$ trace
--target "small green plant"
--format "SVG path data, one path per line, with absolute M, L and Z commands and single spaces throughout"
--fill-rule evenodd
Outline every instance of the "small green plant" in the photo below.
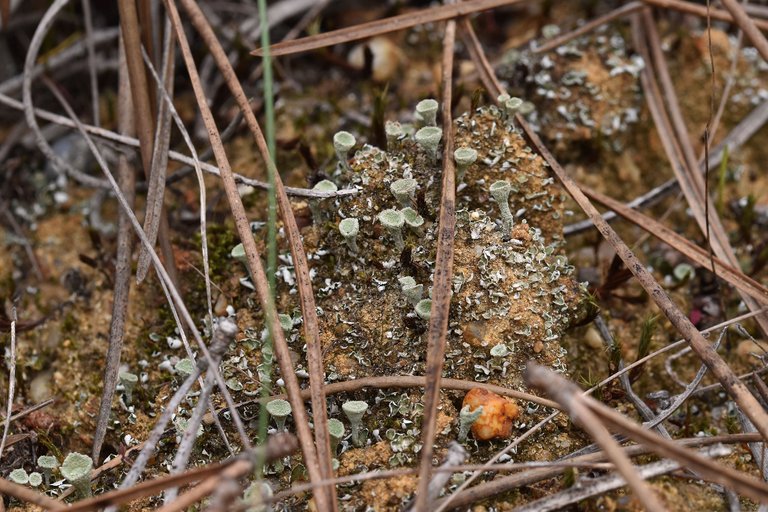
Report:
M 20 485 L 24 485 L 28 484 L 29 480 L 29 476 L 26 471 L 22 468 L 18 468 L 10 472 L 9 476 L 9 480 L 15 483 Z
M 62 476 L 75 487 L 80 497 L 84 498 L 91 496 L 91 473 L 93 466 L 93 460 L 88 456 L 75 452 L 71 452 L 65 459 L 60 469 Z
M 43 479 L 42 475 L 38 472 L 33 472 L 29 474 L 28 482 L 30 486 L 34 487 L 38 487 L 42 484 L 43 480 Z
M 673 270 L 673 275 L 676 281 L 682 284 L 689 281 L 695 277 L 695 270 L 692 265 L 684 262 L 684 263 L 677 264 Z
M 438 151 L 438 147 L 443 135 L 441 128 L 431 126 L 427 126 L 420 129 L 415 133 L 414 138 L 417 143 L 429 156 L 432 162 L 437 161 Z
M 339 443 L 344 436 L 345 432 L 345 428 L 342 422 L 335 418 L 331 418 L 328 422 L 328 428 L 330 436 L 331 448 L 331 452 L 335 454 Z
M 411 178 L 405 178 L 394 181 L 390 186 L 391 192 L 403 207 L 409 207 L 413 202 L 416 189 L 418 185 L 416 180 Z
M 405 132 L 399 122 L 387 121 L 385 124 L 385 131 L 387 143 L 387 149 L 392 151 L 404 136 L 405 136 Z
M 423 285 L 416 283 L 414 277 L 406 276 L 398 279 L 401 286 L 401 291 L 411 305 L 416 306 L 422 298 L 423 292 Z
M 464 147 L 459 147 L 454 152 L 454 158 L 457 168 L 456 180 L 458 184 L 463 181 L 466 171 L 477 159 L 477 152 L 475 149 Z
M 49 484 L 53 474 L 53 471 L 59 467 L 59 463 L 56 457 L 47 455 L 42 456 L 38 457 L 37 462 L 38 467 L 42 469 L 45 480 L 46 485 Z
M 138 376 L 132 373 L 128 372 L 120 372 L 118 377 L 119 381 L 123 388 L 123 392 L 125 399 L 125 404 L 130 404 L 132 401 L 133 390 L 134 390 L 139 380 Z
M 320 204 L 323 199 L 319 198 L 311 198 L 308 202 L 311 213 L 312 213 L 313 221 L 317 226 L 323 221 L 323 211 Z M 329 180 L 322 180 L 314 186 L 312 190 L 319 192 L 335 192 L 339 189 L 336 184 Z
M 274 418 L 278 431 L 284 431 L 287 417 L 291 414 L 292 410 L 290 403 L 288 401 L 281 399 L 276 399 L 267 403 L 266 408 L 267 412 Z
M 511 190 L 511 185 L 506 181 L 497 181 L 490 186 L 490 193 L 499 206 L 503 226 L 505 234 L 509 235 L 514 224 L 514 218 L 509 207 L 508 201 Z
M 353 148 L 356 143 L 356 139 L 351 133 L 344 131 L 338 131 L 333 138 L 333 143 L 336 155 L 345 170 L 350 171 L 348 160 L 348 153 Z
M 188 358 L 184 358 L 179 360 L 174 367 L 174 369 L 179 376 L 183 379 L 186 379 L 195 372 L 196 364 L 192 359 Z
M 230 255 L 232 258 L 240 262 L 245 268 L 248 274 L 252 281 L 253 281 L 248 264 L 247 257 L 245 253 L 244 246 L 241 242 L 231 249 Z
M 415 307 L 415 311 L 418 316 L 422 319 L 428 321 L 431 317 L 432 299 L 423 299 L 418 302 Z
M 362 430 L 362 419 L 368 408 L 368 403 L 361 401 L 349 401 L 342 404 L 342 409 L 350 422 L 351 430 L 351 436 L 353 444 L 357 447 L 361 447 L 365 440 L 361 434 Z
M 512 120 L 514 117 L 520 110 L 523 105 L 523 101 L 519 98 L 515 97 L 506 97 L 502 103 L 500 100 L 500 104 L 503 110 L 506 120 Z
M 420 228 L 424 223 L 424 219 L 417 211 L 410 207 L 406 207 L 401 210 L 406 224 L 419 235 L 421 234 Z
M 381 223 L 386 227 L 393 239 L 397 250 L 400 251 L 404 248 L 404 242 L 402 234 L 402 230 L 405 220 L 404 215 L 400 211 L 392 209 L 387 209 L 379 213 L 378 218 Z
M 433 99 L 424 99 L 417 104 L 415 109 L 416 119 L 422 122 L 424 126 L 436 126 L 436 117 L 439 106 L 438 102 Z
M 504 357 L 510 354 L 510 352 L 508 348 L 505 344 L 501 343 L 494 346 L 490 350 L 490 355 L 495 358 L 499 358 Z
M 282 329 L 286 335 L 292 331 L 293 327 L 293 319 L 290 315 L 286 314 L 279 314 L 278 317 Z
M 471 427 L 483 412 L 483 406 L 478 407 L 473 411 L 470 410 L 470 405 L 466 405 L 460 410 L 459 421 L 459 426 L 458 441 L 462 443 L 466 441 Z
M 344 238 L 350 251 L 357 252 L 358 250 L 356 239 L 359 232 L 359 223 L 358 218 L 350 217 L 341 220 L 339 223 L 339 232 Z

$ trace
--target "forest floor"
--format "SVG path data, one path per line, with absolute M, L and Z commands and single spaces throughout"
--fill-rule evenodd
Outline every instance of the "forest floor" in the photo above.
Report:
M 314 293 L 314 326 L 302 307 L 301 263 L 292 254 L 290 228 L 282 214 L 277 224 L 275 308 L 282 316 L 286 353 L 266 342 L 265 309 L 257 276 L 230 254 L 241 241 L 221 178 L 207 172 L 199 182 L 192 166 L 169 159 L 160 230 L 171 246 L 177 290 L 205 342 L 223 317 L 238 326 L 217 367 L 252 443 L 259 444 L 262 393 L 290 397 L 292 384 L 282 368 L 292 367 L 302 391 L 310 389 L 312 340 L 318 344 L 327 412 L 308 421 L 339 419 L 346 428 L 333 456 L 340 510 L 403 510 L 417 491 L 426 424 L 424 382 L 406 378 L 428 375 L 432 329 L 441 329 L 446 348 L 432 436 L 435 467 L 453 451 L 469 389 L 489 389 L 514 398 L 484 397 L 482 422 L 503 424 L 499 432 L 484 440 L 478 424 L 461 444 L 467 455 L 432 499 L 471 510 L 640 510 L 644 495 L 617 482 L 600 487 L 617 469 L 599 457 L 579 465 L 531 466 L 480 472 L 477 495 L 458 488 L 494 455 L 504 464 L 558 461 L 596 442 L 580 423 L 531 398 L 559 399 L 526 382 L 523 371 L 531 359 L 563 376 L 637 425 L 666 414 L 655 434 L 674 440 L 721 437 L 729 448 L 713 461 L 727 480 L 672 466 L 648 479 L 649 488 L 671 510 L 758 510 L 755 495 L 729 485 L 734 473 L 762 480 L 760 447 L 734 435 L 756 431 L 742 403 L 737 403 L 701 358 L 684 344 L 649 358 L 618 379 L 615 372 L 688 336 L 678 328 L 687 321 L 718 345 L 716 354 L 765 407 L 768 391 L 763 381 L 766 319 L 768 272 L 768 128 L 768 64 L 735 24 L 667 9 L 635 10 L 565 41 L 556 39 L 621 6 L 621 2 L 521 2 L 468 16 L 495 75 L 508 94 L 526 101 L 522 115 L 565 171 L 598 204 L 600 194 L 625 204 L 644 196 L 636 224 L 619 218 L 610 225 L 672 302 L 648 293 L 572 197 L 485 78 L 462 21 L 453 52 L 450 135 L 441 142 L 477 150 L 477 159 L 457 181 L 451 271 L 441 290 L 446 163 L 441 151 L 433 158 L 413 133 L 426 122 L 413 112 L 423 99 L 436 98 L 443 126 L 445 21 L 431 21 L 398 31 L 274 58 L 276 166 L 285 186 L 309 190 L 325 180 L 353 193 L 320 199 L 291 194 L 289 205 L 307 255 L 307 271 Z M 75 175 L 49 160 L 21 110 L 24 61 L 48 2 L 29 2 L 14 11 L 0 33 L 0 140 L 0 335 L 7 365 L 0 374 L 0 402 L 6 403 L 12 382 L 11 419 L 0 449 L 0 477 L 11 479 L 11 471 L 40 472 L 38 456 L 93 453 L 116 303 L 119 205 L 78 129 L 41 121 L 41 134 L 53 152 L 79 172 Z M 109 406 L 106 435 L 91 477 L 94 497 L 116 491 L 177 390 L 190 378 L 183 360 L 203 358 L 153 268 L 137 285 L 138 245 L 134 236 L 119 371 L 139 376 L 135 388 L 127 392 L 122 380 Z M 84 123 L 121 132 L 117 6 L 93 11 L 94 60 L 89 64 L 81 3 L 66 7 L 42 39 L 35 61 L 49 64 L 30 81 L 34 107 L 67 116 L 46 81 L 62 91 Z M 142 479 L 165 477 L 187 432 L 195 431 L 187 468 L 205 468 L 222 461 L 229 469 L 244 445 L 221 390 L 214 389 L 199 429 L 189 427 L 203 390 L 197 384 L 181 398 L 149 457 Z M 184 473 L 182 495 L 213 483 L 190 507 L 215 510 L 257 507 L 266 481 L 280 511 L 319 507 L 307 482 L 314 477 L 301 450 L 267 463 L 263 481 L 251 466 L 230 480 Z M 208 49 L 190 24 L 187 37 L 232 170 L 247 178 L 266 181 L 267 167 Z M 296 29 L 302 37 L 404 14 L 415 17 L 437 8 L 421 3 L 275 2 L 269 8 L 273 43 Z M 249 53 L 260 46 L 256 3 L 201 2 L 263 127 L 266 114 L 260 59 Z M 178 114 L 202 160 L 218 167 L 181 53 L 177 51 L 172 95 Z M 0 488 L 6 509 L 54 509 L 51 500 L 75 500 L 68 481 L 59 473 L 39 486 Z M 121 159 L 136 173 L 135 212 L 142 223 L 149 203 L 139 149 L 100 137 L 95 140 L 115 175 Z M 267 193 L 241 183 L 237 187 L 260 256 L 269 253 Z M 161 508 L 168 484 L 120 498 L 129 511 Z M 380 211 L 410 207 L 419 225 L 404 226 L 403 246 L 379 217 Z M 505 229 L 491 184 L 511 182 L 512 229 Z M 353 433 L 343 406 L 353 400 L 368 403 L 360 433 Z M 333 135 L 342 130 L 355 135 L 354 149 L 339 161 Z M 344 218 L 360 220 L 356 249 L 338 231 Z M 389 190 L 396 180 L 416 180 L 417 191 L 403 201 Z M 666 459 L 651 448 L 632 460 L 643 471 Z M 174 125 L 166 139 L 170 149 L 190 154 L 181 132 Z M 439 312 L 443 295 L 451 299 L 445 326 L 419 310 Z M 667 237 L 647 219 L 656 220 L 703 252 Z M 722 249 L 730 262 L 712 274 L 712 262 Z M 165 9 L 154 12 L 156 34 L 163 34 Z M 295 406 L 286 431 L 301 436 Z M 152 109 L 163 102 L 149 74 Z M 418 288 L 418 300 L 405 293 L 404 276 Z M 201 184 L 205 189 L 205 231 L 201 234 Z M 667 303 L 684 315 L 672 322 Z M 757 20 L 767 13 L 759 6 L 749 13 Z M 359 475 L 393 470 L 382 479 Z M 99 87 L 90 88 L 92 64 Z

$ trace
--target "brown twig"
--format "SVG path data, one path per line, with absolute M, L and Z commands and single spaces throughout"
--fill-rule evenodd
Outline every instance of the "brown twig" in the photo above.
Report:
M 350 393 L 368 388 L 379 389 L 404 389 L 425 387 L 426 377 L 420 376 L 383 376 L 381 377 L 366 377 L 340 382 L 335 382 L 325 386 L 326 395 L 333 395 L 343 393 Z M 446 389 L 468 391 L 474 388 L 481 388 L 503 396 L 533 402 L 545 407 L 558 409 L 559 405 L 555 402 L 532 394 L 487 383 L 447 378 L 441 378 L 441 386 Z M 236 404 L 238 408 L 277 399 L 284 399 L 288 396 L 284 394 L 272 395 L 266 399 L 256 399 Z M 310 398 L 310 390 L 306 389 L 300 393 L 303 400 Z M 216 412 L 220 413 L 227 409 L 223 408 Z M 210 417 L 206 420 L 210 423 Z
M 583 186 L 579 185 L 584 193 L 590 198 L 611 209 L 624 218 L 683 254 L 697 265 L 708 268 L 710 260 L 707 252 L 659 222 L 648 216 L 627 207 L 622 203 L 596 191 Z M 759 302 L 762 307 L 768 306 L 768 289 L 739 270 L 717 258 L 713 259 L 719 276 L 738 289 L 748 294 Z
M 695 15 L 701 17 L 707 17 L 707 10 L 706 6 L 696 4 L 681 0 L 642 0 L 644 3 L 665 9 L 669 9 Z M 710 9 L 710 16 L 715 19 L 737 24 L 732 15 L 727 11 L 719 9 Z M 768 30 L 768 22 L 762 20 L 754 21 L 756 26 L 763 30 Z
M 289 349 L 284 336 L 270 292 L 266 277 L 244 208 L 242 204 L 220 136 L 206 99 L 184 30 L 174 0 L 166 0 L 165 5 L 173 26 L 209 137 L 221 175 L 222 180 L 233 214 L 237 230 L 246 254 L 248 263 L 274 344 L 275 354 L 287 387 L 301 447 L 308 473 L 313 482 L 319 481 L 322 476 L 317 452 L 312 444 L 312 434 L 309 428 L 308 417 L 299 393 L 299 384 L 293 369 Z M 329 500 L 328 494 L 318 489 L 315 493 L 315 502 L 321 510 L 333 510 L 335 501 Z M 210 50 L 216 55 L 216 48 L 223 53 L 214 36 L 206 41 Z M 327 431 L 327 425 L 320 429 L 316 420 L 316 431 Z M 245 113 L 247 121 L 252 115 L 249 107 Z M 329 440 L 325 454 L 330 452 Z M 314 411 L 314 415 L 320 415 L 321 411 Z M 315 385 L 316 392 L 323 393 Z M 198 30 L 203 26 L 207 27 L 207 23 L 203 23 Z M 296 264 L 297 275 L 300 269 Z M 312 340 L 307 340 L 309 346 Z
M 428 491 L 432 466 L 433 445 L 436 432 L 437 409 L 440 398 L 440 388 L 444 362 L 452 286 L 451 282 L 453 266 L 454 243 L 456 218 L 455 213 L 455 176 L 453 123 L 451 110 L 452 102 L 452 87 L 453 57 L 455 49 L 456 22 L 450 19 L 445 25 L 442 50 L 442 114 L 444 147 L 443 148 L 443 172 L 438 231 L 438 236 L 433 285 L 432 304 L 428 327 L 424 398 L 424 413 L 422 425 L 422 449 L 420 459 L 419 481 L 416 492 L 414 511 L 421 512 L 428 510 L 431 500 Z
M 132 228 L 126 213 L 121 210 L 118 213 L 118 227 L 113 299 L 104 376 L 104 380 L 97 422 L 92 447 L 92 460 L 98 461 L 110 418 L 112 401 L 118 377 L 130 288 L 132 245 Z M 125 60 L 125 54 L 121 37 L 119 46 L 120 64 L 118 94 L 118 129 L 121 134 L 132 134 L 134 125 L 130 96 L 130 87 Z M 130 207 L 134 208 L 135 196 L 135 173 L 125 154 L 119 154 L 117 168 L 119 185 Z
M 133 137 L 122 136 L 112 131 L 90 125 L 82 124 L 83 128 L 86 133 L 116 144 L 133 148 L 139 148 L 140 144 L 139 140 Z M 313 198 L 322 198 L 339 197 L 358 193 L 358 189 L 342 189 L 335 192 L 320 192 L 310 189 L 294 187 L 285 187 L 286 194 L 293 196 Z M 30 112 L 33 116 L 67 127 L 76 128 L 76 124 L 71 120 L 63 116 L 38 108 L 30 108 Z M 232 174 L 237 183 L 267 190 L 270 186 L 265 182 L 249 178 L 237 173 Z M 168 155 L 171 160 L 195 167 L 195 159 L 170 149 Z M 0 92 L 0 104 L 22 111 L 26 110 L 24 104 Z M 203 162 L 199 162 L 200 168 L 205 172 L 215 176 L 221 176 L 219 167 Z M 94 186 L 98 188 L 110 187 L 108 181 L 85 176 L 95 181 L 96 185 L 85 184 L 87 186 Z
M 332 476 L 330 442 L 330 438 L 327 427 L 327 405 L 325 395 L 324 373 L 316 305 L 314 299 L 306 254 L 298 227 L 281 179 L 274 164 L 273 155 L 270 155 L 262 131 L 239 81 L 224 51 L 210 26 L 196 3 L 191 0 L 180 0 L 196 30 L 200 33 L 241 110 L 259 151 L 267 166 L 268 172 L 273 173 L 277 201 L 291 250 L 299 293 L 306 342 L 313 418 L 315 427 L 315 441 L 320 478 L 327 479 Z M 238 193 L 229 199 L 234 217 L 246 217 Z M 327 510 L 336 510 L 336 488 L 330 487 L 325 490 Z M 234 181 L 230 179 L 232 190 L 236 192 Z M 300 402 L 291 406 L 298 405 L 303 411 L 303 403 Z M 306 462 L 308 467 L 313 463 L 309 458 Z M 294 409 L 294 417 L 299 421 Z M 298 401 L 298 392 L 294 397 Z M 323 508 L 319 502 L 318 507 Z
M 722 4 L 731 14 L 735 22 L 755 47 L 765 61 L 768 61 L 768 41 L 758 28 L 757 24 L 745 11 L 742 5 L 735 0 L 721 0 Z
M 171 102 L 161 101 L 156 107 L 157 112 L 150 171 L 147 175 L 147 182 L 148 186 L 145 209 L 144 229 L 153 245 L 157 239 L 162 217 L 171 131 Z M 168 26 L 169 30 L 164 34 L 162 77 L 156 84 L 157 88 L 161 90 L 161 94 L 173 95 L 175 64 L 175 50 L 174 39 Z M 137 283 L 141 283 L 146 276 L 151 264 L 150 256 L 142 246 L 139 251 L 136 274 Z M 142 48 L 142 61 L 147 60 L 147 68 L 153 68 L 149 52 Z
M 142 28 L 139 22 L 135 0 L 118 0 L 121 31 L 123 38 L 127 64 L 131 87 L 130 88 L 133 100 L 134 116 L 137 134 L 140 141 L 140 148 L 143 169 L 148 181 L 152 183 L 152 159 L 154 144 L 153 135 L 155 131 L 153 100 L 147 79 L 141 52 L 141 44 Z M 158 237 L 166 269 L 174 284 L 178 284 L 178 280 L 172 247 L 170 241 L 170 236 L 167 218 L 162 212 L 158 233 Z
M 187 492 L 176 498 L 175 501 L 166 504 L 157 510 L 157 512 L 178 512 L 186 510 L 194 504 L 215 492 L 222 482 L 232 479 L 242 478 L 253 470 L 253 462 L 245 460 L 238 460 L 223 470 L 211 476 Z
M 650 273 L 602 217 L 577 185 L 566 173 L 522 116 L 517 116 L 517 120 L 536 151 L 543 157 L 570 195 L 593 221 L 600 232 L 613 248 L 649 295 L 673 325 L 689 343 L 691 347 L 709 368 L 727 392 L 744 411 L 762 435 L 768 440 L 768 418 L 760 405 L 745 385 L 739 381 L 731 368 L 712 348 L 680 309 L 676 306 Z
M 532 50 L 533 54 L 537 54 L 546 53 L 559 47 L 576 38 L 588 33 L 597 28 L 612 21 L 637 11 L 643 8 L 644 4 L 639 1 L 633 1 L 624 5 L 590 21 L 580 26 L 576 29 L 556 37 L 540 46 L 536 47 Z
M 468 15 L 477 12 L 507 5 L 514 5 L 525 0 L 468 0 L 468 1 L 434 7 L 357 25 L 317 35 L 276 44 L 270 47 L 270 52 L 273 57 L 303 52 L 385 34 L 409 28 L 427 23 L 432 23 Z M 250 53 L 257 56 L 262 56 L 261 50 L 257 49 Z
M 687 130 L 661 47 L 660 39 L 650 13 L 647 8 L 642 14 L 642 24 L 638 15 L 632 16 L 633 38 L 636 49 L 644 58 L 646 65 L 641 74 L 641 82 L 646 93 L 647 101 L 664 147 L 679 183 L 701 232 L 706 235 L 708 244 L 716 256 L 737 268 L 738 262 L 724 227 L 712 204 L 711 198 L 706 195 L 706 187 L 697 162 L 691 139 Z M 760 309 L 759 304 L 748 295 L 740 293 L 746 305 L 753 311 Z M 755 318 L 764 333 L 768 333 L 768 318 L 764 315 L 760 315 Z M 656 83 L 657 75 L 661 84 L 668 109 L 664 109 L 661 94 Z M 714 211 L 714 215 L 707 214 Z
M 9 496 L 19 499 L 25 503 L 36 505 L 48 511 L 53 511 L 66 510 L 66 505 L 50 498 L 25 486 L 17 484 L 6 479 L 0 477 L 0 502 L 2 502 L 2 495 Z
M 3 453 L 6 443 L 11 422 L 16 382 L 16 332 L 17 314 L 15 304 L 11 309 L 10 339 L 9 344 L 9 354 L 6 363 L 8 367 L 8 394 L 6 408 L 6 413 L 4 421 L 2 437 L 0 440 L 0 460 L 2 460 Z
M 127 489 L 118 489 L 72 504 L 67 510 L 73 512 L 83 512 L 96 510 L 109 506 L 116 506 L 159 493 L 168 488 L 184 486 L 214 476 L 236 463 L 246 462 L 250 459 L 240 456 L 222 462 L 209 464 L 201 467 L 188 470 L 181 474 L 162 476 L 139 483 Z M 297 448 L 296 438 L 288 433 L 282 433 L 270 437 L 263 447 L 254 448 L 255 451 L 264 451 L 263 459 L 269 461 L 287 456 L 295 452 Z M 255 452 L 247 454 L 248 457 L 255 457 Z
M 609 460 L 615 464 L 617 469 L 627 482 L 646 510 L 664 510 L 665 508 L 653 491 L 638 473 L 628 457 L 587 404 L 592 399 L 582 395 L 579 388 L 554 372 L 534 363 L 529 363 L 526 368 L 524 376 L 528 385 L 544 390 L 566 409 L 573 420 L 589 433 L 594 440 L 603 450 Z

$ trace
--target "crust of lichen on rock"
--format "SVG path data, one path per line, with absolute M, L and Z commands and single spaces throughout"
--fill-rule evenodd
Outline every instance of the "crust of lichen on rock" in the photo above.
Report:
M 565 372 L 564 352 L 558 341 L 571 320 L 580 296 L 579 286 L 569 277 L 573 270 L 562 253 L 562 224 L 563 194 L 548 172 L 542 159 L 533 153 L 521 136 L 495 107 L 487 107 L 455 119 L 455 144 L 476 149 L 479 158 L 466 170 L 465 183 L 458 191 L 454 265 L 454 281 L 446 362 L 444 376 L 468 380 L 485 381 L 522 389 L 521 369 L 530 358 Z M 374 375 L 423 374 L 426 325 L 403 294 L 398 279 L 408 275 L 424 286 L 425 298 L 431 286 L 436 247 L 441 168 L 409 136 L 387 151 L 365 145 L 350 160 L 350 172 L 342 170 L 336 180 L 345 187 L 359 187 L 359 194 L 322 202 L 326 210 L 335 210 L 337 216 L 359 218 L 358 251 L 353 254 L 333 226 L 338 219 L 312 227 L 317 232 L 306 239 L 322 242 L 315 250 L 334 255 L 333 261 L 316 265 L 316 283 L 331 283 L 320 287 L 317 304 L 326 312 L 321 318 L 321 331 L 335 334 L 323 337 L 329 373 L 340 379 Z M 425 218 L 420 236 L 407 228 L 402 232 L 406 250 L 400 252 L 378 218 L 379 212 L 403 206 L 391 191 L 391 184 L 405 177 L 418 183 L 413 207 Z M 505 179 L 513 185 L 509 204 L 517 219 L 509 238 L 501 230 L 496 206 L 489 199 L 488 184 Z M 504 358 L 492 358 L 488 353 L 492 345 L 507 344 L 510 354 Z
M 583 293 L 572 278 L 573 269 L 563 252 L 562 217 L 564 196 L 540 157 L 536 156 L 513 125 L 494 107 L 485 107 L 454 119 L 455 144 L 477 150 L 477 160 L 468 166 L 457 192 L 452 295 L 443 377 L 489 383 L 526 391 L 521 371 L 529 359 L 566 373 L 565 352 L 559 341 L 576 314 Z M 401 279 L 423 286 L 422 300 L 430 298 L 434 271 L 442 180 L 442 160 L 436 161 L 413 140 L 413 127 L 403 124 L 404 137 L 383 149 L 363 144 L 349 160 L 349 170 L 339 165 L 331 178 L 341 189 L 356 187 L 359 193 L 321 201 L 324 221 L 304 228 L 303 234 L 312 270 L 326 374 L 329 382 L 377 376 L 425 375 L 428 322 L 417 314 L 411 299 L 403 292 Z M 340 405 L 349 400 L 364 400 L 370 407 L 363 421 L 367 446 L 355 448 L 349 438 L 342 440 L 338 458 L 342 468 L 359 470 L 416 465 L 421 441 L 422 389 L 369 390 L 329 397 L 329 415 L 345 421 Z M 529 422 L 543 419 L 546 411 L 504 398 L 497 411 L 506 414 L 502 427 L 486 435 L 466 439 L 474 462 L 488 459 L 499 446 L 493 441 L 512 434 Z M 441 458 L 459 431 L 459 411 L 464 392 L 446 391 L 441 394 L 435 456 Z M 424 219 L 418 230 L 402 226 L 403 251 L 398 249 L 390 231 L 379 219 L 383 210 L 411 208 Z M 503 229 L 497 204 L 490 198 L 489 185 L 502 179 L 513 185 L 508 204 L 515 218 L 509 234 Z M 358 218 L 357 251 L 352 251 L 337 228 L 340 219 Z M 418 184 L 408 206 L 390 190 L 393 182 L 411 178 Z M 382 443 L 389 448 L 385 463 L 379 456 Z M 407 484 L 394 501 L 407 497 Z M 368 483 L 365 489 L 378 493 L 377 487 Z

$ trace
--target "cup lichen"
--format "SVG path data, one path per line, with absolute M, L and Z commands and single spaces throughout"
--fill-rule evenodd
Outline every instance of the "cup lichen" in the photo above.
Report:
M 437 101 L 433 99 L 424 99 L 417 104 L 415 110 L 416 118 L 422 122 L 424 126 L 436 126 L 436 117 L 439 105 Z
M 75 487 L 80 497 L 87 497 L 91 496 L 91 472 L 93 468 L 93 460 L 89 456 L 75 452 L 71 452 L 65 459 L 60 468 L 61 475 L 70 483 Z
M 462 182 L 464 178 L 466 171 L 477 159 L 477 151 L 474 149 L 466 147 L 459 147 L 454 152 L 454 159 L 457 166 L 457 175 L 456 179 L 457 183 Z
M 348 153 L 353 148 L 356 143 L 355 137 L 350 133 L 346 131 L 338 131 L 333 138 L 333 143 L 337 158 L 338 158 L 343 168 L 348 171 L 350 170 L 348 159 Z
M 509 235 L 511 229 L 514 224 L 514 218 L 509 207 L 509 198 L 512 188 L 509 182 L 500 180 L 493 183 L 490 187 L 490 193 L 499 206 L 501 216 L 505 234 Z
M 443 135 L 442 129 L 438 127 L 427 126 L 420 129 L 415 133 L 414 138 L 417 143 L 429 156 L 431 161 L 434 162 L 437 160 L 438 152 L 438 148 Z
M 401 211 L 393 209 L 387 209 L 379 213 L 378 218 L 381 223 L 385 226 L 394 240 L 396 249 L 400 251 L 404 248 L 404 242 L 402 234 L 402 228 L 405 222 L 404 214 Z
M 368 408 L 368 404 L 363 401 L 347 401 L 342 405 L 342 409 L 350 422 L 351 432 L 351 436 L 353 443 L 357 448 L 363 446 L 364 440 L 361 435 L 362 430 L 362 419 Z
M 284 431 L 287 417 L 291 414 L 292 410 L 290 403 L 288 401 L 281 399 L 276 399 L 267 403 L 266 408 L 267 412 L 274 418 L 278 431 Z
M 340 233 L 344 238 L 347 245 L 351 252 L 357 253 L 358 249 L 356 241 L 359 230 L 359 222 L 357 218 L 351 217 L 340 220 L 338 228 Z

